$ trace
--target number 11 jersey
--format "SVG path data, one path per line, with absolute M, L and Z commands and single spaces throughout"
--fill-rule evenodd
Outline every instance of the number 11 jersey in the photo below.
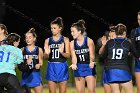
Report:
M 82 45 L 81 46 L 79 45 L 78 44 L 76 40 L 74 40 L 74 45 L 75 53 L 77 57 L 77 63 L 84 64 L 89 64 L 90 63 L 89 50 L 88 43 L 88 39 L 85 35 L 84 40 L 84 41 Z

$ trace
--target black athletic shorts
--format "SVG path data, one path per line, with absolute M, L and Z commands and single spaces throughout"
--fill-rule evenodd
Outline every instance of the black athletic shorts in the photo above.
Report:
M 7 89 L 7 93 L 23 93 L 21 88 L 20 85 L 18 78 L 14 75 L 9 73 L 4 73 L 0 74 L 0 87 L 5 87 Z M 3 90 L 3 89 L 2 88 L 2 90 Z

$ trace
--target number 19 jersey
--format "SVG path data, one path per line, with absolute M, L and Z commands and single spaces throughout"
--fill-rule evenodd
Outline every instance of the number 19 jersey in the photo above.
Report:
M 139 55 L 133 45 L 125 38 L 114 38 L 116 39 L 109 40 L 106 45 L 104 53 L 105 54 L 101 56 L 106 57 L 107 57 L 107 60 L 105 64 L 105 68 L 108 69 L 120 69 L 127 70 L 129 71 L 128 61 L 129 63 L 128 58 L 130 56 L 128 56 L 130 52 L 134 55 L 134 56 L 139 57 Z

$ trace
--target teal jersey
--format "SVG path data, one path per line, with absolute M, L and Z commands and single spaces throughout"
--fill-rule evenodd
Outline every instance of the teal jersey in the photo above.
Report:
M 15 69 L 17 64 L 21 64 L 19 63 L 23 62 L 23 55 L 21 49 L 18 48 L 10 45 L 1 45 L 0 48 L 0 73 L 8 73 L 16 75 Z

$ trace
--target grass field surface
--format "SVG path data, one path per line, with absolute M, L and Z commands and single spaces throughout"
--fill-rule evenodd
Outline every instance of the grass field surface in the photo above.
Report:
M 74 87 L 68 87 L 67 89 L 67 93 L 77 93 L 76 90 L 76 88 Z M 104 91 L 103 87 L 96 87 L 96 93 L 104 93 Z M 48 90 L 48 88 L 44 88 L 43 93 L 49 93 Z M 136 93 L 136 87 L 134 87 L 134 93 Z M 86 87 L 85 93 L 88 93 L 88 91 Z M 58 88 L 56 93 L 60 93 L 59 92 Z M 125 93 L 122 89 L 122 92 L 120 93 Z M 32 93 L 35 93 L 33 91 L 32 89 Z

